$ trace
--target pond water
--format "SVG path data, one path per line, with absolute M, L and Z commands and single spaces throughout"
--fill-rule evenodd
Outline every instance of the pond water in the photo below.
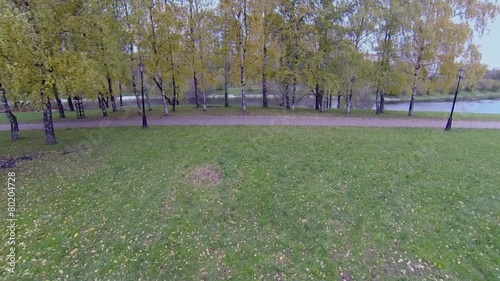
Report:
M 457 101 L 455 107 L 455 112 L 470 113 L 479 113 L 500 114 L 500 100 L 481 100 L 477 101 Z M 451 111 L 452 102 L 416 102 L 414 109 L 416 111 L 428 111 L 443 112 L 447 112 Z M 386 103 L 386 110 L 392 110 L 407 111 L 409 106 L 409 102 L 399 103 Z
M 477 101 L 457 101 L 455 108 L 455 112 L 470 113 L 479 113 L 500 114 L 500 100 L 481 100 Z M 415 111 L 424 111 L 447 112 L 451 111 L 452 103 L 451 101 L 421 102 L 417 101 L 414 108 Z M 386 110 L 408 111 L 409 102 L 386 102 Z M 300 100 L 296 103 L 297 107 L 313 108 L 315 104 L 315 101 L 313 97 L 307 97 Z M 207 97 L 206 102 L 209 105 L 224 105 L 224 97 Z M 262 106 L 262 97 L 247 97 L 247 106 Z M 280 106 L 281 100 L 271 96 L 268 101 L 269 106 Z M 237 106 L 241 105 L 241 98 L 237 97 L 229 98 L 229 104 L 232 106 Z M 130 106 L 135 106 L 135 98 L 131 99 L 128 96 L 123 105 Z M 154 105 L 161 105 L 162 103 L 161 99 L 157 97 L 152 97 L 150 102 Z M 191 98 L 184 100 L 183 104 L 195 104 L 194 98 Z M 333 107 L 336 107 L 336 98 L 333 101 Z

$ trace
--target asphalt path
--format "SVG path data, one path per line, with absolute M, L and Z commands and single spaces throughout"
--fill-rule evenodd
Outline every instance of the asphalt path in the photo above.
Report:
M 354 117 L 312 117 L 280 116 L 184 116 L 180 117 L 169 116 L 158 118 L 148 118 L 148 126 L 236 126 L 240 125 L 247 126 L 314 126 L 337 127 L 383 127 L 406 128 L 444 128 L 447 120 L 423 119 L 364 118 Z M 104 118 L 97 119 L 66 121 L 54 121 L 54 129 L 79 128 L 96 128 L 130 126 L 142 126 L 142 118 L 124 119 L 109 119 Z M 500 129 L 500 122 L 496 121 L 468 121 L 454 120 L 452 127 L 456 128 Z M 19 123 L 19 130 L 44 130 L 43 123 Z M 10 130 L 10 125 L 8 124 L 0 124 L 0 131 L 6 131 Z

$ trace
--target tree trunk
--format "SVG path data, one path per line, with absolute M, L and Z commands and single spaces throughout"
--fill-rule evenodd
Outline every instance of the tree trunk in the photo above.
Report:
M 323 113 L 324 113 L 324 111 L 326 104 L 325 104 L 327 101 L 327 97 L 325 101 L 325 99 L 326 95 L 324 93 L 323 88 L 321 91 L 321 101 L 320 112 Z
M 415 99 L 415 95 L 413 93 L 411 96 L 409 107 L 408 116 L 413 116 L 414 108 Z
M 289 81 L 288 74 L 285 78 L 285 88 L 284 92 L 285 96 L 285 100 L 286 108 L 289 109 L 290 109 L 290 103 L 289 86 Z
M 339 92 L 337 96 L 337 104 L 336 108 L 339 109 L 340 109 L 341 105 L 341 98 L 342 96 L 340 92 Z
M 331 94 L 329 94 L 329 104 L 328 108 L 331 109 L 332 107 L 332 99 L 333 95 Z
M 263 103 L 263 107 L 268 107 L 267 88 L 267 74 L 268 58 L 266 42 L 264 43 L 263 52 L 263 59 L 262 78 L 262 87 Z
M 315 87 L 315 110 L 319 110 L 320 108 L 320 87 L 318 83 L 317 83 Z
M 194 89 L 195 99 L 195 103 L 197 108 L 200 107 L 199 99 L 198 86 L 198 80 L 196 71 L 193 72 Z
M 267 85 L 267 81 L 268 59 L 269 61 L 268 53 L 267 44 L 269 40 L 269 31 L 268 8 L 267 4 L 264 4 L 263 15 L 263 28 L 262 32 L 263 38 L 263 59 L 262 64 L 263 62 L 262 69 L 262 89 L 263 107 L 266 108 L 268 107 Z
M 18 123 L 16 116 L 11 112 L 6 95 L 6 92 L 0 83 L 0 97 L 2 100 L 3 107 L 6 114 L 8 120 L 9 120 L 11 127 L 11 141 L 15 141 L 20 139 Z
M 133 74 L 132 77 L 132 82 L 134 94 L 136 98 L 137 109 L 138 111 L 138 115 L 142 115 L 141 102 L 138 91 L 135 76 L 135 74 Z
M 162 101 L 164 108 L 164 116 L 168 116 L 169 112 L 168 113 L 168 108 L 169 102 L 171 105 L 171 103 L 165 92 L 164 88 L 163 77 L 162 73 L 159 70 L 155 78 L 153 78 L 154 81 L 157 87 L 160 91 L 161 97 L 162 97 Z
M 66 118 L 63 105 L 62 102 L 62 101 L 59 97 L 56 99 L 57 103 L 59 115 L 59 118 Z
M 241 71 L 241 75 L 242 93 L 242 112 L 245 113 L 247 112 L 246 92 L 246 79 L 245 66 L 242 64 L 240 71 Z M 244 63 L 244 55 L 242 55 L 242 60 Z
M 118 111 L 117 109 L 116 100 L 115 102 L 115 97 L 112 95 L 111 94 L 110 101 L 111 99 L 112 108 L 112 112 L 116 112 Z
M 409 106 L 408 115 L 409 116 L 413 116 L 414 106 L 415 99 L 417 91 L 418 73 L 419 75 L 420 67 L 420 62 L 418 62 L 416 67 L 415 67 L 413 83 L 412 88 L 412 92 Z M 417 60 L 420 61 L 420 59 Z
M 380 90 L 381 89 L 377 88 L 376 93 L 375 103 L 376 111 L 376 115 L 379 115 L 381 113 L 380 110 Z
M 419 54 L 417 58 L 416 64 L 414 66 L 414 76 L 412 88 L 412 93 L 410 102 L 409 107 L 408 116 L 413 116 L 414 105 L 415 99 L 417 92 L 417 88 L 418 78 L 421 67 L 421 58 L 424 48 L 422 47 Z
M 152 108 L 149 95 L 149 91 L 147 90 L 144 91 L 146 98 L 146 102 L 148 106 L 148 111 L 152 111 Z
M 56 101 L 57 106 L 59 114 L 59 118 L 66 118 L 65 115 L 64 108 L 58 92 L 56 86 L 53 86 L 53 90 Z
M 225 62 L 225 66 L 224 71 L 225 69 L 224 82 L 224 105 L 225 107 L 229 107 L 228 93 L 228 89 L 230 74 L 230 63 L 228 58 L 226 55 Z
M 173 94 L 172 107 L 172 111 L 175 112 L 178 101 L 177 91 L 174 66 L 174 61 L 172 45 L 170 43 L 170 59 L 172 75 L 172 80 Z
M 45 100 L 43 110 L 43 119 L 45 135 L 45 140 L 46 144 L 50 145 L 57 144 L 57 142 L 53 125 L 52 111 L 50 99 L 47 96 L 46 101 L 44 96 L 43 89 L 41 95 L 42 97 L 42 101 Z
M 357 79 L 353 76 L 350 80 L 350 85 L 349 90 L 346 96 L 346 114 L 350 114 L 351 113 L 352 105 L 352 100 L 353 90 L 354 84 L 356 80 Z
M 123 105 L 123 99 L 122 84 L 120 80 L 119 82 L 119 97 L 120 107 L 124 106 Z
M 104 99 L 101 93 L 99 93 L 98 96 L 98 100 L 99 106 L 102 112 L 104 118 L 105 117 L 107 116 L 107 112 L 105 104 Z
M 241 65 L 240 70 L 241 79 L 242 91 L 242 112 L 245 113 L 247 112 L 246 91 L 246 74 L 245 65 L 246 55 L 246 51 L 241 38 L 240 43 L 240 61 Z
M 284 95 L 285 93 L 285 98 L 286 108 L 289 109 L 290 109 L 290 102 L 289 91 L 289 87 L 288 74 L 285 78 L 285 90 Z
M 178 100 L 176 84 L 175 76 L 173 74 L 172 76 L 173 92 L 172 110 L 174 113 L 176 109 L 176 105 L 178 104 Z
M 142 115 L 141 103 L 137 87 L 136 77 L 134 69 L 135 68 L 133 56 L 132 58 L 131 56 L 132 79 L 132 83 L 134 95 L 135 95 L 136 99 L 138 114 L 138 115 Z M 132 55 L 133 51 L 133 44 L 130 44 L 130 52 Z
M 280 105 L 281 107 L 285 106 L 286 102 L 286 95 L 283 93 L 281 96 L 281 100 Z
M 106 98 L 102 97 L 104 104 L 106 108 L 109 108 L 109 97 L 104 97 Z
M 382 90 L 380 94 L 380 112 L 381 114 L 384 113 L 385 107 L 385 88 L 382 88 Z
M 292 85 L 292 110 L 295 111 L 296 95 L 296 88 L 297 82 L 295 77 L 294 80 L 294 81 Z
M 68 94 L 68 100 L 67 98 L 68 103 L 69 111 L 73 111 L 71 112 L 75 111 L 75 109 L 73 103 L 72 98 L 70 94 Z
M 203 111 L 207 111 L 206 96 L 205 78 L 203 72 L 200 73 L 201 90 L 203 107 Z M 204 61 L 203 52 L 201 52 L 200 55 L 200 61 L 202 62 Z M 200 44 L 200 49 L 202 49 L 201 44 L 201 39 L 199 36 Z
M 203 111 L 207 111 L 206 99 L 205 90 L 202 91 L 203 105 Z
M 247 113 L 246 89 L 246 71 L 245 67 L 246 61 L 246 51 L 247 53 L 246 45 L 248 38 L 247 14 L 247 5 L 246 7 L 247 2 L 243 0 L 243 11 L 238 17 L 238 21 L 241 22 L 241 27 L 239 35 L 239 39 L 240 61 L 240 65 L 242 92 L 242 112 Z
M 196 67 L 196 55 L 197 51 L 196 46 L 196 41 L 194 31 L 194 26 L 193 9 L 194 9 L 192 1 L 189 1 L 189 29 L 192 47 L 192 57 L 193 75 L 194 89 L 195 99 L 195 103 L 197 108 L 200 107 L 198 93 L 198 81 Z
M 384 74 L 390 70 L 390 63 L 391 51 L 390 44 L 393 30 L 394 29 L 390 28 L 385 30 L 384 43 L 382 51 L 381 62 L 381 69 Z M 379 103 L 377 109 L 377 114 L 384 114 L 385 101 L 386 79 L 384 78 L 380 86 L 379 85 L 380 91 L 377 89 L 379 96 Z
M 226 55 L 225 62 L 225 67 L 224 86 L 224 105 L 225 107 L 229 107 L 228 93 L 228 89 L 230 74 L 230 62 L 227 56 Z
M 111 101 L 112 107 L 112 112 L 117 112 L 117 107 L 114 95 L 113 94 L 112 80 L 110 74 L 107 75 L 108 89 Z
M 346 104 L 345 107 L 345 112 L 346 114 L 350 114 L 351 110 L 351 96 L 352 98 L 351 94 L 347 94 L 345 97 Z
M 324 111 L 324 106 L 325 102 L 324 98 L 325 96 L 323 87 L 320 87 L 320 92 L 319 90 L 320 96 L 319 95 L 320 105 L 320 112 L 323 113 Z
M 168 108 L 168 102 L 167 97 L 163 88 L 163 84 L 161 90 L 162 99 L 164 106 L 164 116 L 168 116 L 169 115 Z M 175 108 L 175 105 L 174 106 Z

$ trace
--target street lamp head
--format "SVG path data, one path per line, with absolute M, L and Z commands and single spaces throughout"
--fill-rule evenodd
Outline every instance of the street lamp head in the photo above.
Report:
M 465 79 L 465 74 L 466 70 L 464 68 L 460 68 L 458 71 L 458 77 L 463 79 L 464 77 Z

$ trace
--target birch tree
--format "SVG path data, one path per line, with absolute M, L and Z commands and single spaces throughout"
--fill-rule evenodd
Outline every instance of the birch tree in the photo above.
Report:
M 121 11 L 120 16 L 121 22 L 125 27 L 125 32 L 124 37 L 125 43 L 122 50 L 128 55 L 129 65 L 128 69 L 130 79 L 128 80 L 132 86 L 133 92 L 135 97 L 138 115 L 142 115 L 142 110 L 138 87 L 137 76 L 139 61 L 137 55 L 136 47 L 138 44 L 138 35 L 137 31 L 139 24 L 139 19 L 141 15 L 139 7 L 135 0 L 117 0 Z
M 345 63 L 345 73 L 348 73 L 349 78 L 345 80 L 348 86 L 346 92 L 345 101 L 346 99 L 346 109 L 345 111 L 348 115 L 351 111 L 352 105 L 352 97 L 355 86 L 355 83 L 360 81 L 363 75 L 361 72 L 366 70 L 364 55 L 367 51 L 367 46 L 369 46 L 370 35 L 372 34 L 375 24 L 373 7 L 375 3 L 371 0 L 356 0 L 350 5 L 350 9 L 346 10 L 344 21 L 345 35 L 347 36 L 348 42 L 346 46 L 344 55 Z
M 167 3 L 153 0 L 148 0 L 142 5 L 147 7 L 146 15 L 147 15 L 144 34 L 145 42 L 144 47 L 147 53 L 146 66 L 149 75 L 160 92 L 163 103 L 165 116 L 169 114 L 168 107 L 168 99 L 166 95 L 166 85 L 165 81 L 167 73 L 171 67 L 169 54 L 169 34 L 170 18 L 168 11 Z
M 377 55 L 376 66 L 376 71 L 373 76 L 373 79 L 375 83 L 376 91 L 375 105 L 376 107 L 376 114 L 380 114 L 384 112 L 384 107 L 385 95 L 388 85 L 392 79 L 390 74 L 391 66 L 398 58 L 398 48 L 397 44 L 398 40 L 401 36 L 402 22 L 403 15 L 407 10 L 404 5 L 408 5 L 408 1 L 395 0 L 379 0 L 374 7 L 376 10 L 376 19 L 379 22 L 374 31 L 376 40 L 374 48 Z
M 223 64 L 224 74 L 224 106 L 229 108 L 228 91 L 228 87 L 230 82 L 231 76 L 231 67 L 233 63 L 234 53 L 234 48 L 232 42 L 233 35 L 234 29 L 234 21 L 232 17 L 230 7 L 226 1 L 220 1 L 218 7 L 218 21 L 220 41 L 220 54 L 224 60 Z
M 404 31 L 404 44 L 402 50 L 402 57 L 413 65 L 413 80 L 408 115 L 412 117 L 419 83 L 424 83 L 426 78 L 421 76 L 423 69 L 433 68 L 438 69 L 443 62 L 459 60 L 469 48 L 467 46 L 473 43 L 471 39 L 474 31 L 481 34 L 488 22 L 493 20 L 498 11 L 498 7 L 493 3 L 476 0 L 469 1 L 463 0 L 437 1 L 430 1 L 417 0 L 408 5 L 408 11 L 405 15 L 404 20 L 406 24 Z
M 261 28 L 262 62 L 262 69 L 261 73 L 262 77 L 262 107 L 268 107 L 268 83 L 269 62 L 270 50 L 272 47 L 275 35 L 276 32 L 273 32 L 273 23 L 275 23 L 276 14 L 273 10 L 273 3 L 269 1 L 262 1 L 259 6 L 260 8 L 259 12 L 261 17 L 261 22 L 262 30 Z
M 13 15 L 21 17 L 25 27 L 18 32 L 27 32 L 21 35 L 22 38 L 29 38 L 29 41 L 23 42 L 27 47 L 21 57 L 17 57 L 14 63 L 19 65 L 12 67 L 22 68 L 25 76 L 21 78 L 20 82 L 26 87 L 32 101 L 42 105 L 45 136 L 45 140 L 46 144 L 56 144 L 57 142 L 53 125 L 51 101 L 50 91 L 54 84 L 52 73 L 53 73 L 52 56 L 53 52 L 52 48 L 52 42 L 57 33 L 55 29 L 53 18 L 56 17 L 55 10 L 44 9 L 42 5 L 32 5 L 32 2 L 28 0 L 15 0 L 7 2 L 7 7 Z
M 17 118 L 12 112 L 8 103 L 6 92 L 1 83 L 0 84 L 0 96 L 1 102 L 3 106 L 3 109 L 9 121 L 11 128 L 10 133 L 11 131 L 11 140 L 14 141 L 19 140 L 20 136 L 19 134 L 19 130 Z
M 236 46 L 239 59 L 241 95 L 242 101 L 242 112 L 247 113 L 246 89 L 247 77 L 247 53 L 249 45 L 250 28 L 249 23 L 249 11 L 250 9 L 248 0 L 221 0 L 222 4 L 229 10 L 233 20 L 235 35 L 234 41 L 236 42 Z
M 7 86 L 14 90 L 20 90 L 22 84 L 23 74 L 22 68 L 16 67 L 16 62 L 22 58 L 22 54 L 26 51 L 30 51 L 24 43 L 30 40 L 25 30 L 23 30 L 26 26 L 23 18 L 17 17 L 11 5 L 5 1 L 1 0 L 0 5 L 0 79 L 7 81 Z M 8 98 L 13 96 L 7 94 L 7 91 L 4 87 L 5 83 L 0 82 L 0 97 L 3 109 L 11 126 L 11 140 L 15 141 L 20 139 L 17 117 L 12 112 L 10 107 Z

